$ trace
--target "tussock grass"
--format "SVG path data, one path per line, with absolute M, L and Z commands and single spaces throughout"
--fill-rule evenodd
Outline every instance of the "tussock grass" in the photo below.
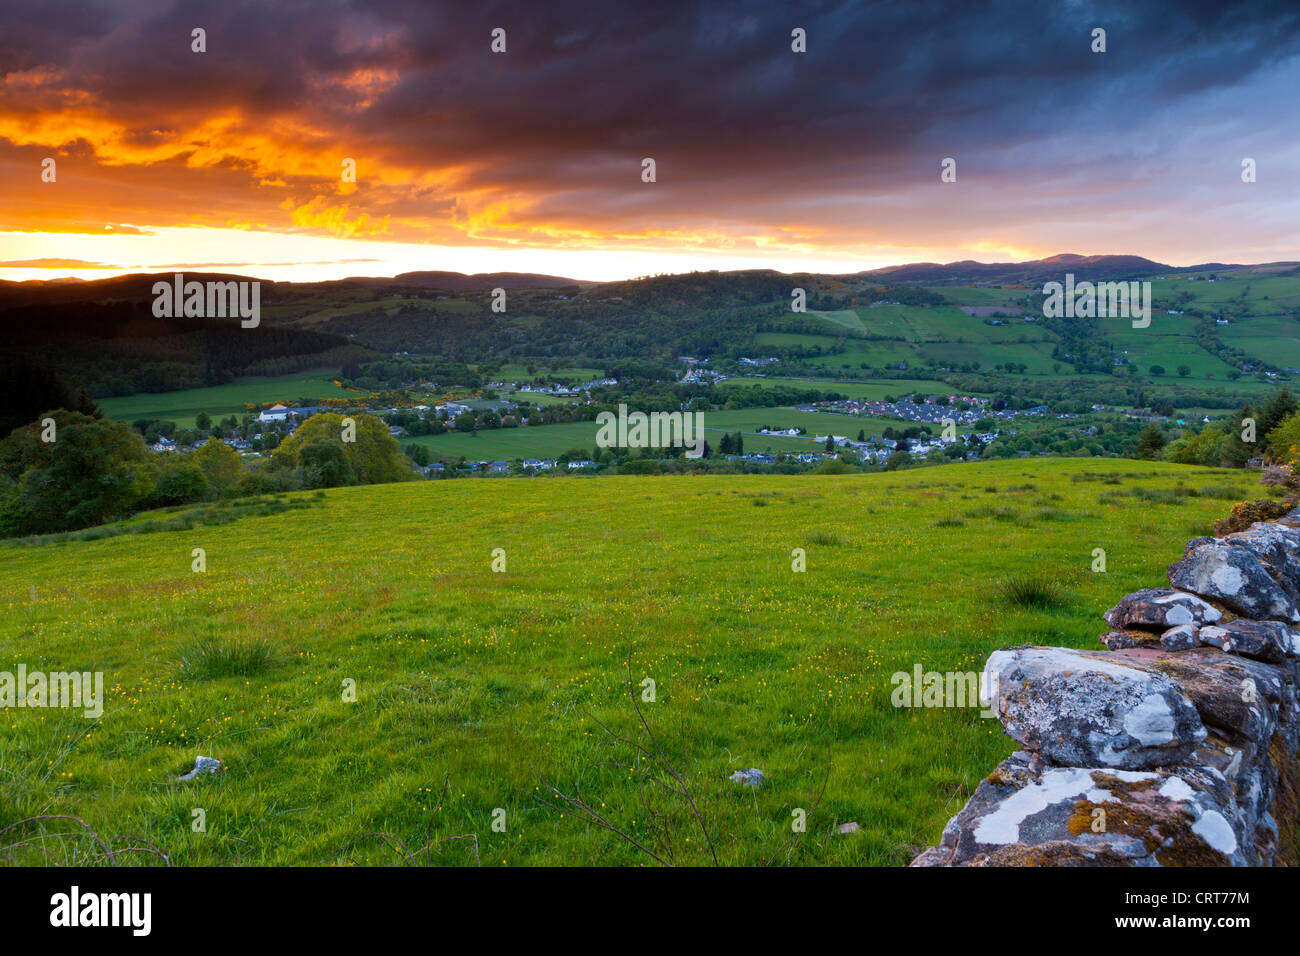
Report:
M 249 677 L 261 674 L 274 663 L 274 654 L 271 644 L 262 639 L 227 641 L 216 638 L 205 638 L 192 643 L 183 649 L 179 665 L 179 671 L 182 678 L 190 680 L 208 680 L 229 677 Z
M 833 533 L 825 531 L 811 532 L 807 537 L 808 543 L 823 546 L 837 546 L 843 543 L 840 537 Z
M 1019 513 L 1016 509 L 1008 506 L 1000 506 L 984 505 L 969 510 L 964 513 L 966 518 L 991 518 L 1001 521 L 1011 521 L 1016 519 Z
M 999 581 L 996 586 L 995 592 L 1003 603 L 1015 607 L 1031 609 L 1049 609 L 1062 606 L 1065 602 L 1065 593 L 1056 581 L 1041 572 L 1027 572 L 1010 576 Z

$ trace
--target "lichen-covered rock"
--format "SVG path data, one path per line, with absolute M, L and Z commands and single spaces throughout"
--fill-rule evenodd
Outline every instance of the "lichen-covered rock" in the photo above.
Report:
M 1295 529 L 1276 522 L 1256 522 L 1245 530 L 1224 536 L 1224 542 L 1247 550 L 1256 556 L 1273 578 L 1287 591 L 1293 602 L 1300 598 L 1300 536 Z
M 1212 648 L 1202 648 L 1133 662 L 1157 670 L 1172 679 L 1193 704 L 1205 725 L 1226 732 L 1239 745 L 1245 740 L 1257 747 L 1266 747 L 1277 725 L 1279 707 L 1290 701 L 1288 684 L 1278 668 L 1257 661 L 1225 654 Z M 1115 656 L 1121 660 L 1129 660 L 1132 655 L 1122 652 Z
M 1199 636 L 1199 628 L 1190 624 L 1182 624 L 1171 628 L 1161 634 L 1159 643 L 1162 648 L 1172 651 L 1190 649 L 1201 643 Z
M 1218 647 L 1224 651 L 1268 662 L 1279 663 L 1290 657 L 1300 657 L 1300 633 L 1280 621 L 1256 621 L 1245 619 L 1237 619 L 1221 625 L 1208 626 L 1200 629 L 1199 638 L 1202 643 Z
M 940 844 L 918 855 L 913 866 L 1068 866 L 1295 865 L 1300 859 L 1295 833 L 1300 821 L 1300 626 L 1300 508 L 1272 521 L 1260 521 L 1222 539 L 1200 538 L 1189 542 L 1183 559 L 1168 569 L 1173 588 L 1150 588 L 1129 594 L 1105 615 L 1113 629 L 1101 637 L 1107 653 L 1024 646 L 995 652 L 986 664 L 983 691 L 1010 735 L 1025 746 L 985 779 L 944 831 Z
M 1022 647 L 994 652 L 985 666 L 985 683 L 990 699 L 1009 736 L 1057 766 L 1084 766 L 1141 769 L 1176 763 L 1191 754 L 1207 734 L 1193 705 L 1163 673 L 1118 663 L 1111 654 L 1046 647 Z
M 947 824 L 940 845 L 918 856 L 914 866 L 1098 865 L 1168 866 L 1187 865 L 1244 865 L 1258 861 L 1258 852 L 1229 785 L 1217 774 L 1201 767 L 1141 772 L 1074 767 L 1048 768 L 1037 774 L 1030 769 L 1029 755 L 1022 751 L 1007 759 L 979 785 L 968 804 Z
M 1148 631 L 1124 630 L 1114 630 L 1100 636 L 1099 640 L 1110 650 L 1116 650 L 1150 645 L 1156 643 L 1156 635 Z
M 1114 607 L 1105 612 L 1104 619 L 1115 629 L 1148 629 L 1162 632 L 1177 625 L 1198 625 L 1217 622 L 1223 616 L 1221 611 L 1197 595 L 1169 588 L 1147 588 L 1127 595 Z
M 1189 542 L 1184 558 L 1168 568 L 1168 579 L 1174 587 L 1220 603 L 1234 612 L 1252 618 L 1300 622 L 1300 612 L 1286 590 L 1272 577 L 1256 555 L 1247 548 L 1211 538 L 1197 538 Z

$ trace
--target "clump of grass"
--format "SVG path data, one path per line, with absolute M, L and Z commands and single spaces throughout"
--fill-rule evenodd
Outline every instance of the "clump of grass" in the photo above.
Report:
M 1056 582 L 1042 574 L 1031 572 L 1012 576 L 997 582 L 996 593 L 1003 602 L 1016 607 L 1038 609 L 1048 609 L 1061 606 L 1064 602 L 1064 594 L 1061 588 Z
M 832 533 L 823 531 L 809 534 L 807 540 L 812 544 L 826 546 L 835 546 L 841 544 L 841 539 Z
M 180 673 L 184 679 L 203 680 L 237 676 L 251 676 L 262 672 L 271 666 L 274 657 L 271 646 L 267 641 L 260 639 L 249 641 L 224 641 L 213 638 L 206 638 L 195 642 L 183 650 L 180 662 Z
M 1151 503 L 1167 505 L 1181 505 L 1191 489 L 1183 488 L 1158 488 L 1154 489 L 1142 488 L 1134 488 L 1124 493 Z
M 1059 508 L 1045 507 L 1035 511 L 1033 517 L 1035 520 L 1048 521 L 1059 521 L 1066 520 L 1070 517 L 1068 513 Z
M 1236 500 L 1241 494 L 1241 490 L 1231 485 L 1213 485 L 1200 488 L 1200 497 L 1218 500 Z
M 1016 509 L 1005 506 L 982 505 L 966 511 L 964 515 L 969 519 L 989 517 L 999 520 L 1012 520 L 1018 515 Z
M 933 527 L 965 527 L 965 522 L 953 515 L 949 515 L 935 522 Z
M 752 501 L 752 505 L 757 507 L 766 506 L 768 502 L 762 498 L 754 498 Z

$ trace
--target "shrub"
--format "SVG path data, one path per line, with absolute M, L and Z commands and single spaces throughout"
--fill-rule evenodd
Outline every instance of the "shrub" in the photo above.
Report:
M 855 473 L 859 470 L 839 459 L 829 459 L 811 470 L 810 474 L 827 475 L 839 475 Z M 898 455 L 893 455 L 888 461 L 893 462 Z M 890 470 L 888 462 L 885 470 Z
M 1216 522 L 1214 526 L 1215 535 L 1220 536 L 1244 530 L 1254 523 L 1261 521 L 1270 521 L 1283 516 L 1293 509 L 1296 504 L 1295 499 L 1277 500 L 1261 500 L 1241 502 L 1233 506 L 1228 516 Z
M 167 468 L 160 477 L 151 496 L 151 503 L 160 506 L 171 506 L 187 504 L 203 500 L 211 495 L 212 488 L 202 469 L 193 463 L 184 463 Z
M 341 443 L 325 439 L 314 439 L 303 446 L 299 454 L 299 459 L 302 470 L 302 484 L 304 488 L 309 489 L 336 487 L 357 484 L 357 478 Z

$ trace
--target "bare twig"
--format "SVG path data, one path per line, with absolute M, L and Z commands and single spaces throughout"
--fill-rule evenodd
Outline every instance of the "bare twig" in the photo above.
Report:
M 78 824 L 97 843 L 104 852 L 105 856 L 111 860 L 114 866 L 118 865 L 109 847 L 85 821 L 77 817 L 68 815 L 41 815 L 22 819 L 0 830 L 1 835 L 24 824 L 54 820 L 65 820 Z
M 399 838 L 382 831 L 366 831 L 340 849 L 340 853 L 346 851 L 362 840 L 372 837 L 382 839 L 401 851 L 405 856 L 408 863 L 413 866 L 418 865 L 416 858 L 422 854 L 444 842 L 462 840 L 469 840 L 473 842 L 476 864 L 481 867 L 480 847 L 477 834 L 472 833 L 443 837 L 434 840 L 414 852 Z
M 579 798 L 568 796 L 547 782 L 538 774 L 539 781 L 558 798 L 587 816 L 600 826 L 616 834 L 665 866 L 675 866 L 671 862 L 648 848 L 634 837 L 613 824 L 602 815 Z M 554 805 L 541 800 L 546 805 L 558 810 Z

